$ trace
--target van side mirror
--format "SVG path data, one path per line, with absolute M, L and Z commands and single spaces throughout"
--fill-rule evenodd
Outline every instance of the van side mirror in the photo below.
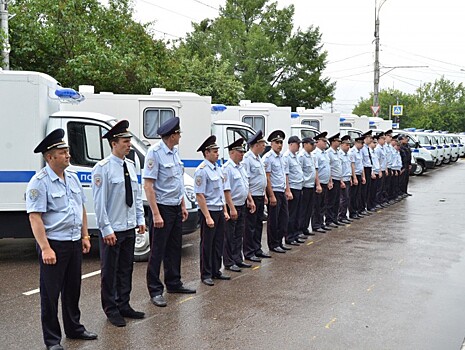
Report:
M 420 146 L 419 142 L 417 140 L 415 143 L 415 148 L 419 148 Z

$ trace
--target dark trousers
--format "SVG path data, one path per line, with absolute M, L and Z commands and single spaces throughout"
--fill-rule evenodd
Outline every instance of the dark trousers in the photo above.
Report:
M 395 184 L 397 180 L 397 176 L 395 176 L 396 172 L 395 170 L 389 169 L 389 179 L 387 185 L 386 184 L 387 189 L 388 199 L 391 200 L 395 198 L 395 194 L 394 196 L 395 190 Z
M 386 201 L 385 192 L 385 186 L 386 180 L 388 176 L 387 176 L 385 171 L 382 171 L 382 177 L 380 178 L 378 178 L 378 182 L 376 196 L 376 202 L 377 204 L 381 204 L 385 202 Z
M 332 223 L 336 223 L 338 219 L 341 190 L 341 185 L 340 180 L 333 180 L 333 188 L 327 192 L 327 198 L 326 221 L 326 225 Z
M 291 242 L 297 239 L 300 234 L 303 232 L 299 230 L 299 216 L 302 197 L 302 190 L 294 189 L 290 188 L 293 196 L 293 200 L 288 201 L 288 206 L 289 216 L 287 233 L 286 238 L 286 242 Z
M 129 308 L 130 294 L 132 287 L 132 278 L 134 258 L 135 229 L 132 229 L 115 233 L 117 240 L 115 246 L 110 246 L 104 243 L 101 235 L 99 240 L 100 246 L 101 272 L 101 300 L 103 309 L 106 315 L 109 316 L 119 312 L 119 310 L 125 310 Z
M 151 241 L 151 251 L 147 267 L 147 285 L 150 296 L 152 297 L 163 294 L 164 286 L 160 279 L 161 265 L 163 261 L 164 275 L 164 279 L 167 289 L 178 289 L 182 287 L 181 276 L 182 229 L 182 213 L 181 206 L 169 206 L 158 204 L 158 208 L 161 216 L 164 222 L 164 227 L 155 229 L 151 210 L 149 213 L 149 218 L 148 222 Z
M 346 188 L 341 188 L 340 194 L 340 198 L 338 216 L 338 221 L 342 220 L 343 219 L 347 219 L 347 214 L 349 206 L 350 196 L 349 197 L 351 187 L 350 185 L 350 181 L 344 181 L 345 187 Z
M 389 196 L 392 179 L 392 171 L 391 169 L 387 169 L 388 173 L 387 177 L 386 175 L 385 178 L 383 188 L 384 195 L 385 201 L 388 201 L 390 199 Z
M 82 247 L 81 240 L 75 241 L 59 241 L 49 240 L 49 243 L 56 255 L 56 264 L 52 265 L 47 265 L 43 263 L 41 251 L 37 244 L 37 249 L 39 257 L 40 269 L 40 287 L 41 309 L 41 318 L 44 342 L 47 347 L 61 342 L 62 335 L 58 317 L 58 300 L 61 292 L 62 312 L 65 334 L 72 337 L 79 335 L 85 331 L 84 327 L 80 322 L 79 297 L 80 299 L 81 281 Z
M 392 170 L 393 174 L 391 182 L 390 195 L 390 199 L 396 199 L 399 194 L 399 175 L 395 176 L 401 172 L 397 170 Z
M 369 203 L 370 194 L 371 182 L 371 178 L 372 168 L 370 167 L 365 167 L 364 170 L 366 182 L 361 188 L 362 196 L 362 202 L 363 210 L 368 209 L 369 209 L 368 203 Z
M 363 206 L 362 195 L 362 175 L 356 175 L 358 183 L 357 185 L 353 184 L 350 188 L 349 195 L 350 199 L 349 208 L 349 213 L 350 217 L 351 217 L 363 211 L 364 210 Z
M 320 193 L 316 193 L 315 191 L 315 204 L 312 217 L 312 229 L 315 230 L 323 227 L 324 225 L 324 215 L 326 211 L 326 202 L 327 202 L 326 198 L 328 190 L 327 184 L 320 184 L 322 188 L 322 192 Z
M 245 224 L 245 216 L 246 206 L 245 204 L 241 206 L 235 206 L 237 213 L 237 220 L 230 220 L 226 222 L 226 226 L 225 233 L 223 251 L 223 262 L 225 267 L 229 267 L 235 264 L 241 263 L 243 262 L 242 249 L 243 239 Z M 229 207 L 227 212 L 230 213 Z
M 288 202 L 285 196 L 284 192 L 278 192 L 274 191 L 274 195 L 276 198 L 277 202 L 276 206 L 268 205 L 268 213 L 267 236 L 267 240 L 269 249 L 273 249 L 283 244 L 282 239 L 286 235 L 289 217 L 288 210 Z
M 372 179 L 370 187 L 369 194 L 368 209 L 372 209 L 377 206 L 377 195 L 380 177 L 379 179 L 379 175 L 376 175 L 374 179 Z
M 305 233 L 309 233 L 309 227 L 311 218 L 313 213 L 315 194 L 315 188 L 310 188 L 304 187 L 302 191 L 302 198 L 301 202 L 299 215 L 298 219 L 299 223 L 299 231 Z
M 210 215 L 214 222 L 214 227 L 211 228 L 207 226 L 205 217 L 199 209 L 200 225 L 200 271 L 202 280 L 214 277 L 221 275 L 221 264 L 224 240 L 225 220 L 223 211 L 209 211 Z
M 407 193 L 409 178 L 409 170 L 407 166 L 404 170 L 403 174 L 400 176 L 399 181 L 399 187 L 401 192 L 405 194 L 406 193 Z
M 263 226 L 264 202 L 264 196 L 252 196 L 254 202 L 257 210 L 253 213 L 246 209 L 245 220 L 245 225 L 243 245 L 243 252 L 245 257 L 249 258 L 257 254 L 264 253 L 261 249 L 261 245 Z

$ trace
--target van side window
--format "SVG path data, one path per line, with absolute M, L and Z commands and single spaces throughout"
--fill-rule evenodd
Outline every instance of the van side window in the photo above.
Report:
M 70 161 L 73 165 L 93 167 L 96 163 L 107 156 L 111 153 L 110 147 L 107 140 L 100 137 L 108 131 L 107 130 L 98 125 L 88 124 L 77 122 L 69 122 L 67 127 L 68 141 L 69 142 L 71 159 Z
M 310 130 L 301 130 L 301 138 L 309 137 L 314 138 L 318 133 L 316 131 Z
M 249 130 L 237 128 L 232 128 L 228 127 L 227 130 L 227 145 L 231 144 L 232 143 L 236 140 L 240 138 L 244 138 L 244 143 L 246 143 L 249 137 L 252 136 L 252 132 L 249 131 Z
M 352 123 L 346 122 L 340 122 L 340 127 L 353 127 Z
M 258 115 L 247 115 L 242 118 L 243 122 L 250 125 L 254 130 L 259 131 L 257 130 L 262 130 L 262 132 L 265 132 L 265 120 L 264 116 Z
M 320 122 L 317 120 L 312 120 L 306 119 L 301 122 L 301 124 L 306 125 L 312 126 L 318 130 L 320 130 Z
M 173 109 L 163 108 L 148 108 L 144 110 L 143 117 L 143 133 L 146 138 L 150 139 L 161 138 L 157 133 L 159 126 L 169 119 L 174 117 L 175 113 Z

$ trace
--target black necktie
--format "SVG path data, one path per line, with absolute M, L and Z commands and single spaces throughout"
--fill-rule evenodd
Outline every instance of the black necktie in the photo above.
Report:
M 125 183 L 125 191 L 126 205 L 127 203 L 128 207 L 131 207 L 133 203 L 133 195 L 132 190 L 131 181 L 128 170 L 127 165 L 125 161 L 123 161 L 123 167 Z
M 371 154 L 370 149 L 368 146 L 367 149 L 371 165 L 373 165 L 372 157 Z

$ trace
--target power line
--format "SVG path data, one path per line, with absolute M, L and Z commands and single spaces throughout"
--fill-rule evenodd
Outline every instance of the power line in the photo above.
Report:
M 352 68 L 343 69 L 329 72 L 324 72 L 327 74 L 332 74 L 337 72 L 353 70 L 363 68 L 365 68 L 372 65 L 370 63 L 369 65 L 365 65 Z
M 368 54 L 369 54 L 373 53 L 371 51 L 367 51 L 367 52 L 360 53 L 352 56 L 346 57 L 346 58 L 334 61 L 330 61 L 326 64 L 332 64 L 345 61 L 353 58 Z
M 344 46 L 371 46 L 371 44 L 363 44 L 347 43 L 341 43 L 325 42 L 321 42 L 326 45 Z
M 350 75 L 339 77 L 333 77 L 333 79 L 340 79 L 354 76 L 358 76 L 370 73 L 373 73 L 373 70 L 371 70 L 364 72 Z
M 464 68 L 464 66 L 453 63 L 448 62 L 440 60 L 425 56 L 413 53 L 399 48 L 391 47 L 393 46 L 383 45 L 385 46 L 393 49 L 402 51 L 411 55 L 423 58 L 437 62 L 449 65 L 455 66 L 460 68 Z
M 182 39 L 182 37 L 165 32 L 158 30 L 152 28 L 153 31 L 166 35 L 180 39 Z
M 193 21 L 197 21 L 197 19 L 191 17 L 178 12 L 161 6 L 153 3 L 149 1 L 145 0 L 137 0 L 143 2 L 152 6 L 157 7 L 164 10 L 180 16 L 184 17 Z
M 193 1 L 203 5 L 207 7 L 211 8 L 217 11 L 219 11 L 219 9 L 211 5 L 210 5 L 198 0 L 193 0 Z

